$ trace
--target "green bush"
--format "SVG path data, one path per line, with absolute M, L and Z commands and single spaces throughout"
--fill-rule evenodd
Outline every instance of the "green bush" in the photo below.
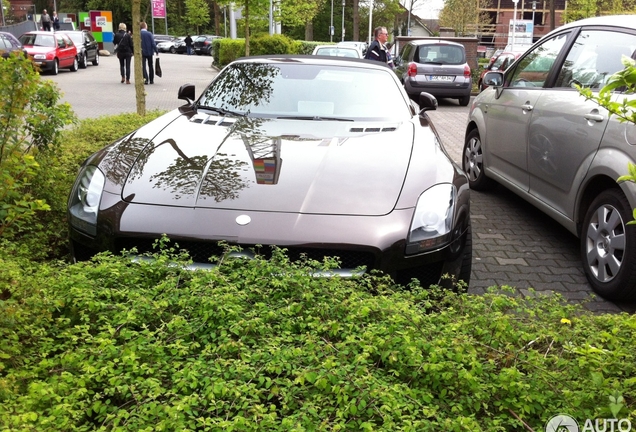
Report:
M 250 39 L 250 54 L 253 55 L 284 54 L 292 54 L 294 45 L 293 40 L 284 35 L 277 34 L 273 35 L 265 34 L 259 34 Z
M 215 51 L 215 64 L 220 67 L 222 67 L 230 63 L 238 58 L 245 56 L 245 39 L 221 39 L 218 43 L 218 50 Z M 218 62 L 216 57 L 218 54 Z
M 66 206 L 69 194 L 81 163 L 91 154 L 160 115 L 160 111 L 152 111 L 142 117 L 133 112 L 114 116 L 83 120 L 77 123 L 73 128 L 60 131 L 59 144 L 46 152 L 46 158 L 40 158 L 40 167 L 31 180 L 31 188 L 38 191 L 38 196 L 49 204 L 50 212 L 40 212 L 32 219 L 27 229 L 22 230 L 9 238 L 1 245 L 14 253 L 34 260 L 64 258 L 68 253 L 68 229 L 66 219 Z
M 292 264 L 278 251 L 270 261 L 221 259 L 215 271 L 186 271 L 173 264 L 178 259 L 163 251 L 154 261 L 131 263 L 128 259 L 102 255 L 92 262 L 68 266 L 38 265 L 0 259 L 0 290 L 6 294 L 0 304 L 0 431 L 112 430 L 125 431 L 189 430 L 232 431 L 370 430 L 377 431 L 501 431 L 524 430 L 520 419 L 538 431 L 553 414 L 566 413 L 576 418 L 634 418 L 636 393 L 635 317 L 626 315 L 593 315 L 576 306 L 565 305 L 558 296 L 527 298 L 495 293 L 477 296 L 413 287 L 409 290 L 394 286 L 388 279 L 368 276 L 354 280 L 312 277 L 316 263 Z

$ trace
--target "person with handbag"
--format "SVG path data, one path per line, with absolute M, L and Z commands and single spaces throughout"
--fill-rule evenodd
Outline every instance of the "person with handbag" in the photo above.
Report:
M 121 83 L 130 84 L 131 60 L 133 53 L 133 43 L 131 35 L 126 30 L 126 24 L 120 23 L 118 27 L 118 31 L 115 35 L 113 41 L 115 45 L 115 49 L 120 65 Z
M 141 45 L 142 51 L 142 62 L 143 68 L 144 84 L 154 84 L 154 76 L 155 74 L 153 62 L 153 54 L 159 55 L 154 36 L 147 28 L 147 24 L 141 21 L 140 26 Z

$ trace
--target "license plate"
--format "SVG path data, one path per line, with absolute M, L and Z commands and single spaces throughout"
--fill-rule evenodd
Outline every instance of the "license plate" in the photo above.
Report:
M 429 80 L 434 81 L 453 81 L 455 77 L 451 76 L 431 76 L 430 75 Z

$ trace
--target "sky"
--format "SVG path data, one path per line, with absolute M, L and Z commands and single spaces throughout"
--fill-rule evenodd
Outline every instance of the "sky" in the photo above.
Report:
M 426 19 L 438 18 L 439 12 L 444 6 L 444 0 L 429 0 L 421 1 L 421 0 L 417 2 L 422 4 L 420 5 L 416 4 L 414 10 L 414 14 L 421 18 Z

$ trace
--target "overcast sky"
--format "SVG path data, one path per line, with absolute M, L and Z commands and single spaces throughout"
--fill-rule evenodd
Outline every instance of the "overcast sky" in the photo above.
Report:
M 439 12 L 443 7 L 444 3 L 444 0 L 419 0 L 415 5 L 413 13 L 421 18 L 427 19 L 434 18 L 438 18 Z M 408 0 L 404 3 L 409 4 Z

